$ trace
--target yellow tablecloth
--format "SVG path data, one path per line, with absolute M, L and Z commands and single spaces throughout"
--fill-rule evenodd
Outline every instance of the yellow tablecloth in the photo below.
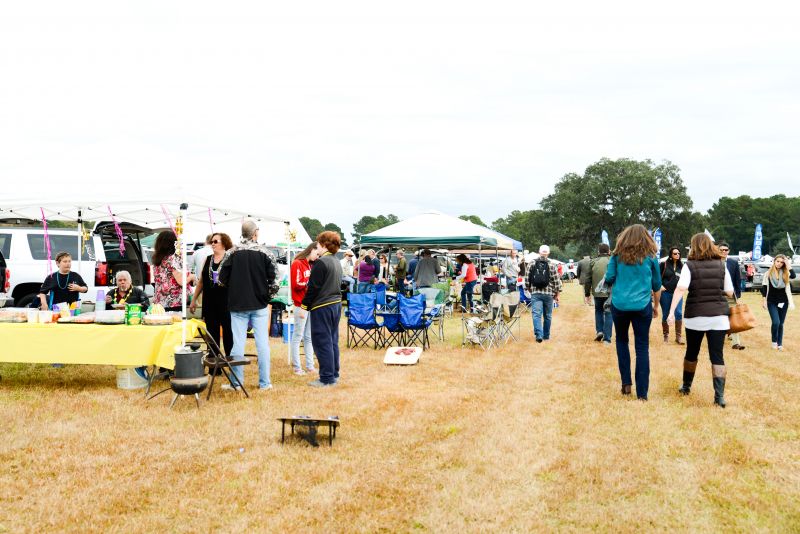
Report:
M 182 326 L 179 322 L 169 326 L 77 324 L 48 324 L 0 323 L 0 362 L 35 363 L 90 364 L 124 366 L 135 366 L 156 365 L 170 369 L 174 369 L 174 349 L 182 342 Z M 191 320 L 186 322 L 187 340 L 195 337 L 202 322 Z

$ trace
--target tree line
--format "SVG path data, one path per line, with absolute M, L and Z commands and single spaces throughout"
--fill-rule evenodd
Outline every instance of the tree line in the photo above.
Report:
M 582 174 L 567 173 L 557 181 L 553 193 L 542 199 L 537 208 L 523 211 L 515 210 L 487 226 L 478 215 L 460 215 L 462 219 L 486 226 L 522 242 L 526 249 L 534 250 L 544 243 L 550 245 L 553 256 L 563 259 L 576 258 L 595 253 L 602 229 L 607 231 L 613 248 L 616 235 L 629 224 L 640 223 L 652 230 L 660 227 L 662 234 L 662 249 L 671 246 L 687 246 L 693 234 L 708 229 L 717 241 L 727 241 L 733 251 L 752 251 L 755 225 L 761 223 L 763 235 L 762 251 L 771 255 L 792 253 L 787 238 L 787 231 L 800 243 L 800 197 L 788 197 L 782 194 L 764 198 L 753 198 L 749 196 L 721 197 L 705 214 L 695 211 L 678 166 L 667 160 L 658 163 L 648 160 L 638 161 L 625 158 L 613 160 L 604 158 L 586 168 Z M 354 225 L 353 239 L 356 244 L 361 236 L 400 221 L 395 214 L 362 217 Z M 342 231 L 333 222 L 323 226 L 318 220 L 301 217 L 300 221 L 312 237 L 324 229 Z

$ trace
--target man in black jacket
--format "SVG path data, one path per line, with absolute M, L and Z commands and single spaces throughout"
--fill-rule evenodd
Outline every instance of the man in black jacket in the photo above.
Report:
M 278 291 L 276 280 L 277 271 L 275 257 L 262 245 L 258 244 L 258 227 L 253 220 L 245 220 L 242 225 L 242 241 L 224 256 L 220 266 L 220 283 L 228 287 L 228 303 L 231 316 L 231 329 L 233 337 L 233 348 L 230 355 L 234 360 L 244 360 L 244 353 L 248 324 L 252 324 L 258 358 L 259 378 L 259 389 L 263 391 L 271 389 L 270 371 L 269 324 L 268 306 L 272 298 Z M 244 382 L 243 366 L 234 366 L 233 371 L 240 384 Z M 232 389 L 230 385 L 225 384 L 222 389 Z
M 730 248 L 727 242 L 720 242 L 718 247 L 722 256 L 725 260 L 727 269 L 729 271 L 734 289 L 734 293 L 737 299 L 741 297 L 741 274 L 738 261 L 736 259 L 728 257 Z M 744 350 L 745 346 L 742 344 L 740 334 L 734 333 L 729 336 L 732 342 L 732 349 Z

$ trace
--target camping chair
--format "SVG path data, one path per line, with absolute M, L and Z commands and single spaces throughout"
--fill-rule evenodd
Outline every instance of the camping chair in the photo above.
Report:
M 502 311 L 503 297 L 498 293 L 494 293 L 490 298 L 488 311 L 480 315 L 462 315 L 462 346 L 469 342 L 475 345 L 480 345 L 484 350 L 488 349 L 497 344 L 502 340 L 500 328 L 500 324 L 502 320 Z
M 502 319 L 498 324 L 498 330 L 502 339 L 506 342 L 512 339 L 518 342 L 518 337 L 513 334 L 513 329 L 516 325 L 519 336 L 521 327 L 519 321 L 522 310 L 518 292 L 513 292 L 502 295 Z
M 521 309 L 521 313 L 530 310 L 531 306 L 531 299 L 530 294 L 525 291 L 524 285 L 518 286 L 519 300 L 520 305 Z
M 440 341 L 444 341 L 443 312 L 444 300 L 442 294 L 442 290 L 438 288 L 420 288 L 419 293 L 425 296 L 426 307 L 425 312 L 436 328 L 434 332 Z
M 233 360 L 223 354 L 218 345 L 210 335 L 205 327 L 199 327 L 198 330 L 200 335 L 207 347 L 207 351 L 204 357 L 203 363 L 209 370 L 211 377 L 206 400 L 208 401 L 212 393 L 215 379 L 218 371 L 227 379 L 231 386 L 235 388 L 239 387 L 249 399 L 249 395 L 243 384 L 239 382 L 238 378 L 233 372 L 232 368 L 238 366 L 248 365 L 252 362 L 248 359 L 238 360 Z
M 383 326 L 385 330 L 383 336 L 384 347 L 394 346 L 405 346 L 405 330 L 400 322 L 400 313 L 386 313 L 386 312 L 380 315 L 383 319 Z
M 430 344 L 428 334 L 428 329 L 433 321 L 425 317 L 425 297 L 422 293 L 411 297 L 398 297 L 399 301 L 400 323 L 405 331 L 405 346 L 413 345 L 419 340 L 422 344 L 422 348 L 430 348 Z
M 396 301 L 394 298 L 387 295 L 387 289 L 386 285 L 382 283 L 379 283 L 374 285 L 376 298 L 376 310 L 381 311 L 392 310 L 396 308 Z
M 500 289 L 499 283 L 495 282 L 487 282 L 485 278 L 483 283 L 481 287 L 481 291 L 482 301 L 485 304 L 489 303 L 491 296 L 495 293 L 499 293 Z
M 453 295 L 453 289 L 449 282 L 440 282 L 432 285 L 433 288 L 441 289 L 441 293 L 434 304 L 443 304 L 443 315 L 452 316 L 455 299 Z
M 347 348 L 356 348 L 360 346 L 367 346 L 371 341 L 376 349 L 383 344 L 381 326 L 376 319 L 376 293 L 354 294 L 350 293 L 347 314 Z

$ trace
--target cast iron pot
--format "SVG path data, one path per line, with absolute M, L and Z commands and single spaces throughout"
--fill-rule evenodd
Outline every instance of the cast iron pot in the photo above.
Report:
M 183 395 L 193 395 L 202 391 L 208 386 L 208 377 L 205 373 L 205 369 L 203 363 L 203 354 L 200 350 L 191 352 L 178 352 L 174 353 L 175 361 L 174 377 L 170 380 L 171 388 L 175 393 Z

